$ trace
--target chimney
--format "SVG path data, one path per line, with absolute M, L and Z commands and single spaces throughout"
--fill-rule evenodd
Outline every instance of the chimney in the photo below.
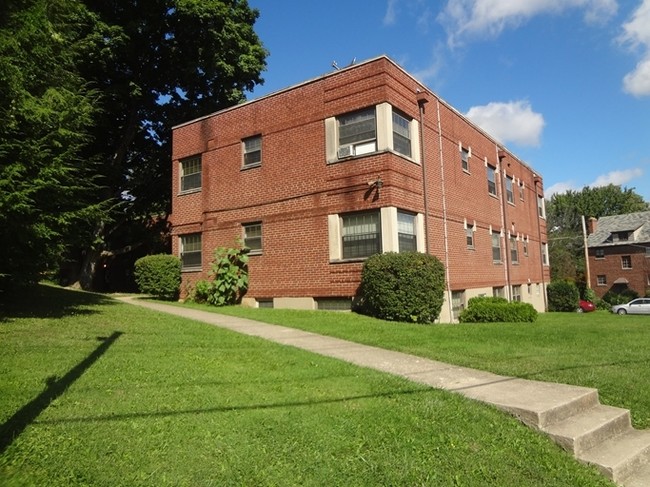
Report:
M 597 229 L 598 221 L 595 217 L 590 217 L 588 220 L 587 227 L 587 231 L 588 235 L 594 234 Z

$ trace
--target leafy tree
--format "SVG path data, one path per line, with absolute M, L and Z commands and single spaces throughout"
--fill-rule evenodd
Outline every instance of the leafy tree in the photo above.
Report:
M 75 51 L 85 35 L 95 24 L 95 19 L 80 3 L 62 0 L 33 0 L 4 4 L 0 16 L 0 179 L 0 247 L 4 251 L 0 262 L 0 273 L 6 283 L 26 283 L 37 280 L 43 271 L 57 268 L 68 242 L 66 236 L 89 220 L 101 217 L 102 204 L 91 199 L 97 191 L 92 162 L 81 155 L 89 140 L 89 128 L 98 112 L 94 105 L 98 94 L 89 88 L 75 68 Z
M 242 102 L 246 92 L 262 81 L 260 75 L 265 66 L 266 52 L 253 29 L 259 12 L 249 7 L 246 0 L 151 0 L 147 2 L 108 2 L 104 0 L 85 0 L 84 4 L 100 19 L 102 28 L 92 32 L 80 50 L 77 64 L 82 74 L 102 95 L 100 102 L 101 112 L 95 121 L 92 132 L 93 142 L 86 153 L 100 158 L 104 189 L 97 194 L 97 201 L 112 201 L 111 212 L 86 229 L 95 238 L 92 248 L 80 246 L 75 258 L 82 262 L 80 280 L 83 288 L 97 287 L 97 269 L 101 261 L 144 245 L 160 244 L 160 233 L 165 231 L 171 196 L 171 127 L 181 122 Z
M 573 312 L 577 310 L 579 306 L 579 292 L 575 283 L 563 280 L 551 281 L 547 288 L 548 300 L 548 305 L 549 311 L 554 311 Z
M 611 184 L 603 187 L 586 187 L 579 191 L 570 190 L 565 193 L 553 195 L 550 200 L 546 202 L 547 220 L 547 226 L 549 233 L 549 249 L 551 268 L 552 279 L 569 279 L 579 281 L 584 281 L 585 268 L 582 223 L 581 217 L 590 218 L 630 213 L 647 210 L 649 206 L 635 190 Z

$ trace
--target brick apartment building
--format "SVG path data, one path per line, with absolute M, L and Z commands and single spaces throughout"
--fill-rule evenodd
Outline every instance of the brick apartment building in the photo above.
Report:
M 182 258 L 184 289 L 208 275 L 213 248 L 232 245 L 240 237 L 250 249 L 250 284 L 244 305 L 321 309 L 349 308 L 353 297 L 357 293 L 363 261 L 368 256 L 378 252 L 418 250 L 436 255 L 446 267 L 448 288 L 440 322 L 453 322 L 471 296 L 496 295 L 531 303 L 542 312 L 545 308 L 545 288 L 549 275 L 542 177 L 384 55 L 181 125 L 173 127 L 173 175 L 172 230 L 173 252 Z
M 650 288 L 650 211 L 645 211 L 628 214 L 603 217 L 597 220 L 592 218 L 589 223 L 589 234 L 587 242 L 591 287 L 601 299 L 605 293 L 611 290 L 616 293 L 629 289 L 633 290 L 640 296 L 645 296 Z

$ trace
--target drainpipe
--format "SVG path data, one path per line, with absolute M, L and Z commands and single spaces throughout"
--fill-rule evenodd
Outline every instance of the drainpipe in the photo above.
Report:
M 548 308 L 546 292 L 546 286 L 544 280 L 544 274 L 543 251 L 543 245 L 541 237 L 541 228 L 539 210 L 539 202 L 538 198 L 540 197 L 538 190 L 538 186 L 541 182 L 541 178 L 537 175 L 533 173 L 534 179 L 536 204 L 535 206 L 535 210 L 537 221 L 538 236 L 540 251 L 540 258 L 541 282 L 543 294 L 544 304 L 544 310 L 547 312 Z
M 439 99 L 436 99 L 437 105 L 437 126 L 439 137 L 439 153 L 441 177 L 442 206 L 443 212 L 444 251 L 445 255 L 445 268 L 448 304 L 450 317 L 453 322 L 453 312 L 452 293 L 450 283 L 449 256 L 449 250 L 447 218 L 446 193 L 445 182 L 444 160 L 443 153 L 443 142 L 441 124 L 440 107 L 440 103 Z
M 429 213 L 427 189 L 427 183 L 425 163 L 424 123 L 424 107 L 428 100 L 426 93 L 418 90 L 417 95 L 417 101 L 419 108 L 419 124 L 420 146 L 420 159 L 422 174 L 423 206 L 424 204 L 424 233 L 425 253 L 430 255 L 429 242 Z
M 511 272 L 510 263 L 511 258 L 510 253 L 510 246 L 509 235 L 510 231 L 507 227 L 507 206 L 506 193 L 504 187 L 504 178 L 507 176 L 502 164 L 503 160 L 507 157 L 506 152 L 495 146 L 497 154 L 499 176 L 498 179 L 500 183 L 499 186 L 500 196 L 501 218 L 502 228 L 504 232 L 504 237 L 505 243 L 504 247 L 505 251 L 505 275 L 508 292 L 508 300 L 512 301 L 512 288 L 510 276 Z

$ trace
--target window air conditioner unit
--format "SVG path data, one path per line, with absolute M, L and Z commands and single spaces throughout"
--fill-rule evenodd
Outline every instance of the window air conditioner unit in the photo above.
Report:
M 353 156 L 354 154 L 354 147 L 351 145 L 343 147 L 342 147 L 338 149 L 338 158 L 341 159 L 347 157 Z

